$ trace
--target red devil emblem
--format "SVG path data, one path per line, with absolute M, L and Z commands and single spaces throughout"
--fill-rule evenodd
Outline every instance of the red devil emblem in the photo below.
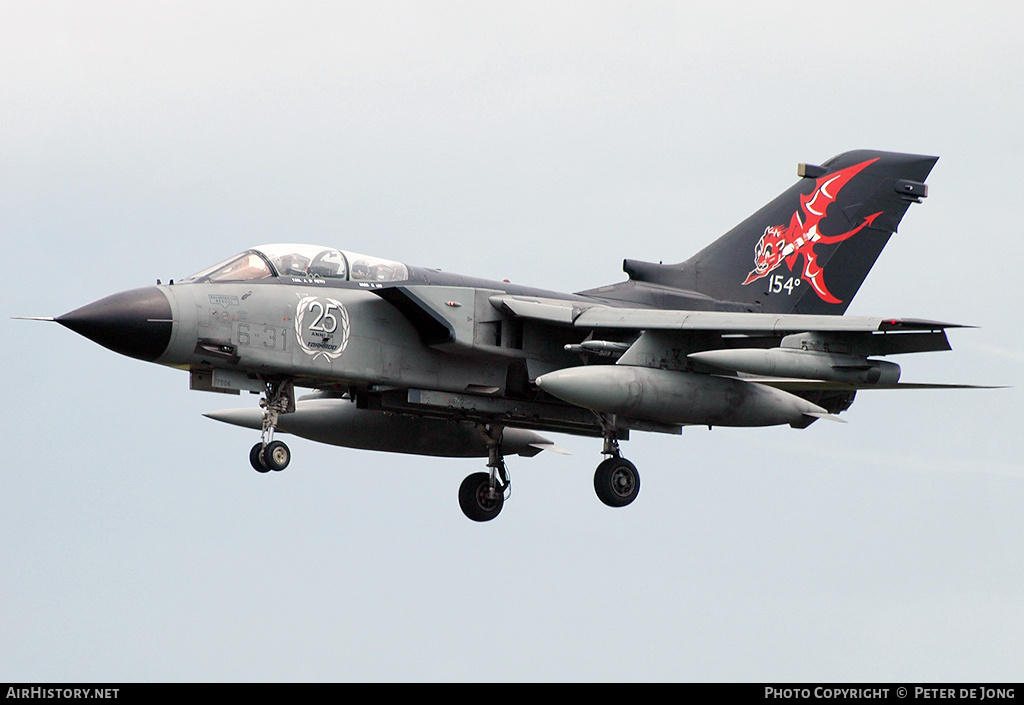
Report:
M 857 174 L 878 159 L 872 159 L 818 178 L 815 190 L 809 195 L 800 195 L 800 211 L 794 213 L 788 226 L 778 225 L 767 227 L 756 246 L 754 259 L 755 269 L 749 273 L 743 285 L 748 284 L 767 275 L 784 262 L 792 272 L 798 257 L 802 255 L 804 259 L 803 279 L 809 283 L 820 298 L 829 303 L 842 303 L 826 289 L 823 279 L 823 270 L 818 264 L 814 246 L 818 244 L 832 244 L 848 239 L 873 222 L 882 212 L 867 216 L 861 224 L 849 231 L 838 235 L 826 236 L 819 233 L 818 225 L 825 217 L 828 206 L 835 201 L 841 189 Z

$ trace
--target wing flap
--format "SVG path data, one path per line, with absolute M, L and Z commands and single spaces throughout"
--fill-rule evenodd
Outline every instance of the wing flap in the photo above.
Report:
M 945 329 L 967 327 L 960 324 L 919 319 L 847 316 L 672 310 L 612 307 L 600 304 L 588 306 L 577 301 L 501 295 L 489 298 L 493 306 L 507 315 L 522 319 L 580 329 L 634 331 L 663 336 L 667 333 L 708 333 L 714 336 L 761 336 L 769 340 L 790 336 L 800 336 L 792 345 L 809 349 L 829 349 L 867 355 L 881 355 L 950 350 L 950 346 L 945 333 Z
M 637 330 L 682 330 L 723 331 L 740 334 L 801 332 L 805 331 L 838 332 L 852 331 L 859 332 L 932 331 L 964 327 L 960 324 L 919 319 L 827 315 L 675 310 L 613 307 L 600 304 L 589 305 L 575 301 L 504 295 L 496 295 L 489 298 L 492 305 L 505 313 L 519 318 L 584 328 L 599 328 Z
M 573 325 L 584 328 L 619 328 L 639 330 L 684 330 L 717 331 L 741 334 L 773 333 L 778 334 L 809 331 L 822 332 L 870 332 L 931 331 L 962 327 L 958 324 L 912 319 L 898 319 L 875 317 L 727 312 L 687 311 L 640 309 L 622 309 L 601 306 L 589 308 L 576 317 Z

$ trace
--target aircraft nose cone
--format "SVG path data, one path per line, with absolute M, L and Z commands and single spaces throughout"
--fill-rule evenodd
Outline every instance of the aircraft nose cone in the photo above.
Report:
M 56 318 L 56 322 L 109 349 L 124 355 L 148 361 L 154 361 L 164 353 L 170 341 L 172 329 L 172 311 L 167 296 L 157 287 L 147 287 L 114 294 Z

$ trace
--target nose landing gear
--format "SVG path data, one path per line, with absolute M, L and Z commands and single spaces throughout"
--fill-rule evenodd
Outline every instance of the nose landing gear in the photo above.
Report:
M 264 473 L 284 470 L 292 459 L 290 450 L 284 442 L 272 439 L 281 413 L 292 413 L 295 409 L 294 392 L 294 383 L 290 380 L 281 381 L 266 382 L 266 390 L 260 404 L 263 411 L 261 442 L 253 446 L 249 454 L 250 463 L 257 472 Z

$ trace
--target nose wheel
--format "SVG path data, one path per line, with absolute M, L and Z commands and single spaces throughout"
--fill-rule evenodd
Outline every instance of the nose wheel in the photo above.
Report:
M 251 450 L 249 456 L 250 463 L 257 472 L 264 473 L 272 471 L 280 471 L 286 468 L 290 461 L 291 453 L 287 445 L 280 441 L 273 441 L 265 445 L 261 442 L 254 445 Z

